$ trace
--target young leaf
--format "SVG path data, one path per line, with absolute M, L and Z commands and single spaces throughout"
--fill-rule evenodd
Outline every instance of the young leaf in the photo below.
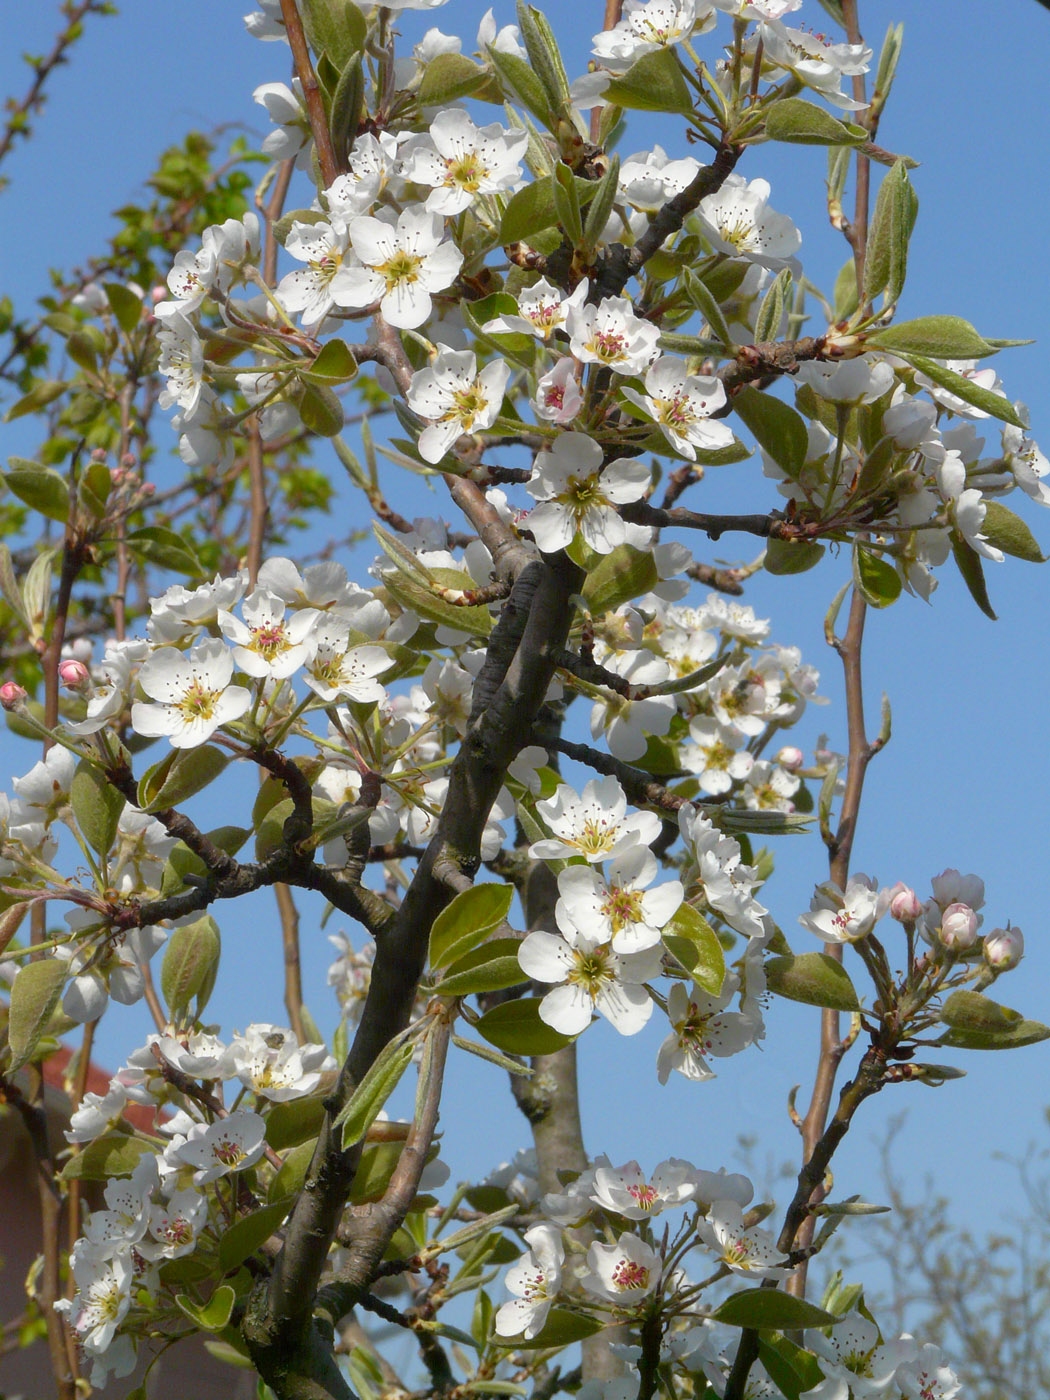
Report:
M 218 1255 L 220 1270 L 225 1274 L 237 1268 L 265 1242 L 283 1222 L 295 1200 L 290 1196 L 269 1204 L 234 1222 L 220 1237 Z
M 721 992 L 726 972 L 724 952 L 717 936 L 706 919 L 691 905 L 683 903 L 662 930 L 662 934 L 674 954 L 697 983 L 712 996 L 718 996 Z
M 57 472 L 31 460 L 13 456 L 8 459 L 9 469 L 2 477 L 14 495 L 44 516 L 64 524 L 68 520 L 70 507 L 69 488 L 65 479 Z M 11 418 L 14 413 L 12 409 L 6 417 Z
M 523 998 L 496 1005 L 483 1015 L 474 1028 L 486 1041 L 511 1054 L 530 1055 L 551 1054 L 571 1043 L 571 1038 L 556 1031 L 539 1018 L 539 998 Z
M 221 940 L 218 927 L 211 915 L 205 915 L 191 923 L 175 929 L 167 943 L 161 970 L 161 989 L 172 1018 L 177 1020 L 186 1013 L 193 998 L 197 998 L 198 1008 L 202 1007 L 215 977 L 221 952 Z
M 981 558 L 977 553 L 957 531 L 952 530 L 951 539 L 953 557 L 970 594 L 982 612 L 992 620 L 997 620 L 997 616 L 991 606 L 987 590 Z
M 867 336 L 866 341 L 868 346 L 908 356 L 919 355 L 945 359 L 976 359 L 995 353 L 995 349 L 981 336 L 970 323 L 959 317 L 948 315 L 932 315 L 894 324 Z
M 755 1288 L 729 1296 L 712 1314 L 715 1320 L 727 1325 L 768 1330 L 793 1330 L 825 1326 L 838 1321 L 836 1317 L 804 1299 L 794 1297 L 778 1289 Z
M 30 1060 L 46 1030 L 63 991 L 69 967 L 67 960 L 52 957 L 23 965 L 17 973 L 11 986 L 8 1028 L 8 1041 L 12 1059 L 6 1072 L 12 1073 Z
M 683 74 L 680 62 L 672 46 L 664 46 L 642 56 L 621 76 L 614 77 L 607 85 L 602 95 L 604 101 L 633 110 L 666 112 L 686 116 L 692 115 L 694 105 L 693 97 Z
M 918 211 L 918 199 L 909 179 L 905 162 L 898 160 L 883 180 L 878 195 L 868 237 L 864 273 L 864 298 L 869 303 L 885 291 L 887 304 L 896 303 L 904 286 L 906 274 L 908 247 Z
M 87 760 L 82 760 L 75 771 L 71 786 L 70 798 L 73 814 L 81 831 L 93 849 L 104 857 L 110 851 L 117 833 L 119 820 L 126 804 L 123 795 L 108 780 L 98 765 Z
M 878 608 L 889 606 L 898 599 L 902 590 L 902 581 L 897 571 L 870 547 L 861 541 L 855 541 L 853 551 L 853 577 L 855 585 L 863 598 L 872 606 Z
M 1018 516 L 999 501 L 989 498 L 986 502 L 986 512 L 981 531 L 990 544 L 1010 555 L 1029 562 L 1045 562 L 1046 559 L 1028 525 Z
M 977 385 L 971 379 L 924 355 L 908 353 L 905 357 L 911 365 L 926 377 L 968 403 L 983 410 L 991 416 L 1023 429 L 1027 426 L 1006 397 Z
M 781 323 L 790 292 L 792 274 L 790 269 L 784 268 L 777 275 L 769 287 L 758 308 L 754 333 L 756 343 L 762 343 L 776 339 L 780 334 Z
M 804 420 L 793 408 L 779 399 L 748 386 L 740 390 L 732 400 L 733 408 L 760 445 L 793 480 L 797 478 L 803 466 L 808 449 L 808 431 Z
M 394 1038 L 380 1053 L 354 1091 L 350 1099 L 337 1116 L 334 1126 L 342 1126 L 342 1146 L 345 1150 L 362 1139 L 410 1064 L 415 1049 L 413 1040 Z
M 486 883 L 474 886 L 458 894 L 436 918 L 431 930 L 429 959 L 431 967 L 437 970 L 447 966 L 484 941 L 490 932 L 503 923 L 507 916 L 513 896 L 513 886 L 494 883 Z
M 765 133 L 769 139 L 790 143 L 829 145 L 855 145 L 867 140 L 868 132 L 859 126 L 848 126 L 830 115 L 826 110 L 800 98 L 784 98 L 772 104 L 766 119 Z
M 814 567 L 825 554 L 825 546 L 817 541 L 787 540 L 772 538 L 767 543 L 763 564 L 766 571 L 774 575 L 787 575 L 805 572 Z
M 484 69 L 463 54 L 450 52 L 436 55 L 425 66 L 418 93 L 418 99 L 421 106 L 445 106 L 470 95 L 485 84 L 489 76 Z
M 780 956 L 769 959 L 765 965 L 769 990 L 790 1000 L 851 1013 L 860 1009 L 859 999 L 847 972 L 837 960 L 823 952 L 811 952 L 795 956 Z

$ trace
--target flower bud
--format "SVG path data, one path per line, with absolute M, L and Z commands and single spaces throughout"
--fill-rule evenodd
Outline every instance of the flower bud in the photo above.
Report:
M 922 912 L 922 904 L 913 890 L 901 882 L 897 882 L 890 892 L 889 910 L 892 917 L 903 923 L 914 923 L 919 917 Z
M 1017 927 L 995 929 L 985 936 L 983 947 L 984 958 L 988 965 L 998 972 L 1008 971 L 1017 966 L 1023 956 L 1024 946 L 1023 932 Z
M 783 768 L 793 772 L 801 768 L 804 762 L 804 754 L 800 748 L 793 746 L 783 746 L 777 754 L 775 761 Z
M 150 300 L 153 305 L 157 305 L 168 297 L 169 293 L 168 287 L 162 284 L 157 284 L 150 289 Z
M 80 691 L 90 686 L 91 682 L 90 674 L 87 667 L 80 660 L 68 659 L 60 662 L 58 669 L 58 675 L 61 682 L 66 688 L 75 691 Z
M 945 909 L 941 923 L 940 940 L 945 947 L 955 951 L 964 951 L 972 947 L 977 938 L 978 928 L 978 916 L 970 906 L 960 902 L 951 904 Z
M 9 681 L 0 685 L 0 705 L 6 711 L 11 712 L 19 710 L 27 699 L 27 691 L 20 685 L 13 681 Z

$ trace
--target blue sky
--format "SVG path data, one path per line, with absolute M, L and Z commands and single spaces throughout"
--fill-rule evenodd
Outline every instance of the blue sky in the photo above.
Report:
M 906 596 L 889 612 L 869 616 L 865 661 L 867 706 L 875 724 L 881 691 L 893 704 L 894 738 L 871 768 L 853 864 L 889 883 L 902 878 L 926 894 L 929 878 L 949 866 L 982 874 L 987 886 L 986 927 L 1012 920 L 1026 931 L 1028 958 L 1000 987 L 1005 1002 L 1050 1022 L 1050 951 L 1046 915 L 1050 883 L 1043 791 L 1049 762 L 1044 718 L 1050 682 L 1045 616 L 1050 573 L 1011 560 L 987 571 L 998 623 L 983 618 L 947 569 L 930 606 Z M 1032 405 L 1033 433 L 1050 448 L 1045 388 L 1050 316 L 1046 231 L 1050 224 L 1045 77 L 1050 61 L 1050 15 L 1033 0 L 957 0 L 952 5 L 860 0 L 863 29 L 876 50 L 891 19 L 905 22 L 904 55 L 879 139 L 921 162 L 912 177 L 921 203 L 901 316 L 949 312 L 967 317 L 987 336 L 1036 338 L 1035 347 L 1005 352 L 996 363 L 1010 394 Z M 175 6 L 132 4 L 117 18 L 92 21 L 70 67 L 56 74 L 34 137 L 8 158 L 0 218 L 3 286 L 24 314 L 47 285 L 48 267 L 69 268 L 102 247 L 113 226 L 110 211 L 137 195 L 157 152 L 193 126 L 267 128 L 264 112 L 250 101 L 257 83 L 288 78 L 288 49 L 251 40 L 240 25 L 246 1 L 178 0 Z M 674 1153 L 710 1167 L 730 1161 L 738 1132 L 760 1137 L 759 1160 L 792 1157 L 798 1143 L 784 1111 L 790 1086 L 811 1081 L 817 1016 L 779 1004 L 772 1008 L 765 1048 L 726 1062 L 714 1083 L 655 1092 L 655 1029 L 639 1043 L 622 1040 L 601 1024 L 582 1043 L 589 1149 L 649 1163 Z M 1002 1219 L 1020 1207 L 996 1152 L 1020 1153 L 1043 1133 L 1047 1045 L 1003 1055 L 936 1055 L 966 1067 L 970 1078 L 935 1092 L 916 1087 L 888 1090 L 870 1105 L 838 1158 L 836 1193 L 879 1198 L 874 1146 L 891 1115 L 909 1110 L 897 1161 L 918 1192 L 927 1171 L 957 1196 L 960 1220 Z M 810 713 L 801 732 L 808 743 L 826 729 L 833 747 L 844 748 L 845 716 L 835 659 L 822 643 L 823 613 L 848 572 L 848 560 L 828 557 L 817 570 L 795 579 L 755 578 L 747 597 L 780 642 L 797 644 L 821 671 L 830 705 Z M 277 922 L 265 893 L 237 916 L 222 910 L 226 958 L 211 1013 L 228 1028 L 250 1019 L 283 1021 Z M 528 1139 L 498 1071 L 458 1061 L 445 1116 L 445 1153 L 456 1177 L 494 1164 Z M 773 204 L 801 225 L 806 275 L 827 288 L 846 250 L 822 215 L 823 149 L 766 147 L 751 151 L 741 169 L 771 181 Z M 817 836 L 782 841 L 768 902 L 799 951 L 815 946 L 794 921 L 827 868 Z M 0 93 L 20 93 L 28 81 L 17 52 L 49 47 L 55 7 L 36 3 L 7 18 Z M 767 508 L 774 500 L 755 467 L 711 469 L 693 504 L 707 510 Z M 333 1023 L 323 979 L 331 950 L 305 917 L 307 1001 L 323 1028 Z M 114 1067 L 148 1027 L 137 1008 L 119 1009 L 101 1028 L 98 1056 Z M 455 0 L 444 9 L 405 21 L 408 35 L 431 23 L 473 37 L 484 4 Z M 672 155 L 685 153 L 679 129 L 643 122 L 623 146 L 626 154 L 659 140 Z M 596 0 L 566 46 L 580 72 L 603 6 Z M 751 557 L 749 542 L 728 537 L 712 548 L 688 541 L 701 559 Z M 26 420 L 3 428 L 3 455 L 33 452 L 31 426 Z M 1050 516 L 1012 499 L 1050 551 Z M 798 18 L 818 31 L 831 24 L 815 0 L 807 0 Z M 33 761 L 24 747 L 6 759 L 20 773 Z M 513 21 L 510 4 L 495 7 L 499 23 Z M 476 1130 L 477 1103 L 485 1104 L 485 1133 Z

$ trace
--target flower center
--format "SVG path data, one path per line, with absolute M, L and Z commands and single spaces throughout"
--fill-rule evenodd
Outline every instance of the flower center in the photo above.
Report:
M 475 418 L 487 408 L 487 401 L 482 392 L 476 384 L 464 390 L 455 392 L 453 396 L 455 408 L 444 416 L 448 419 L 458 419 L 468 430 Z
M 252 649 L 265 659 L 271 659 L 282 652 L 288 649 L 289 645 L 285 632 L 283 624 L 279 623 L 266 624 L 251 629 L 252 637 Z
M 611 963 L 611 955 L 606 945 L 602 945 L 589 952 L 584 953 L 577 950 L 574 954 L 575 966 L 570 972 L 567 980 L 582 987 L 592 1000 L 596 999 L 603 987 L 614 980 L 614 973 Z
M 233 1167 L 239 1165 L 247 1156 L 240 1144 L 233 1140 L 222 1138 L 213 1147 L 213 1156 L 225 1166 Z
M 402 283 L 411 284 L 418 280 L 418 274 L 422 259 L 404 250 L 398 249 L 387 262 L 377 265 L 375 270 L 386 279 L 388 290 Z
M 341 267 L 341 256 L 337 253 L 328 251 L 311 262 L 311 267 L 320 281 L 327 286 Z
M 482 181 L 490 172 L 480 161 L 476 151 L 458 158 L 446 161 L 447 174 L 446 184 L 455 185 L 470 193 L 476 193 Z
M 623 1291 L 647 1289 L 649 1280 L 650 1270 L 642 1264 L 624 1259 L 618 1262 L 612 1274 L 613 1285 L 618 1289 Z
M 635 1184 L 628 1187 L 628 1192 L 639 1206 L 649 1211 L 657 1200 L 658 1194 L 655 1188 L 648 1184 Z
M 617 826 L 606 819 L 598 817 L 586 817 L 579 825 L 575 835 L 564 839 L 568 845 L 574 846 L 585 855 L 599 855 L 609 852 L 615 843 L 617 832 Z
M 625 925 L 641 922 L 643 917 L 641 908 L 642 892 L 612 885 L 609 890 L 608 895 L 601 907 L 602 914 L 609 918 L 614 932 L 619 932 Z
M 626 335 L 616 332 L 607 330 L 605 331 L 596 331 L 588 347 L 600 360 L 611 363 L 624 358 L 628 343 Z
M 195 719 L 209 719 L 213 716 L 216 703 L 222 692 L 205 687 L 199 678 L 194 678 L 186 688 L 177 706 L 186 720 L 191 721 Z

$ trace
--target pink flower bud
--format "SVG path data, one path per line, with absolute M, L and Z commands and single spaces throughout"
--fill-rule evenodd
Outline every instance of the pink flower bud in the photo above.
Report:
M 91 461 L 97 463 L 105 463 L 108 454 L 105 448 L 97 447 L 91 451 Z
M 169 294 L 168 289 L 165 285 L 159 284 L 151 288 L 150 293 L 150 300 L 154 306 L 165 300 Z
M 1009 970 L 1017 966 L 1023 956 L 1024 946 L 1024 939 L 1022 931 L 1017 926 L 1004 929 L 998 927 L 985 936 L 983 948 L 984 957 L 989 966 L 1000 972 Z
M 963 951 L 972 947 L 977 938 L 978 928 L 978 918 L 972 907 L 956 901 L 944 910 L 941 926 L 941 941 L 944 946 L 954 951 Z
M 27 691 L 15 682 L 9 681 L 0 685 L 0 705 L 6 711 L 11 712 L 16 711 L 22 707 L 27 698 Z
M 800 748 L 793 746 L 783 746 L 776 756 L 776 762 L 782 767 L 790 771 L 794 771 L 802 767 L 804 760 L 804 754 Z
M 90 674 L 86 666 L 81 661 L 74 659 L 68 659 L 60 662 L 58 669 L 58 675 L 61 682 L 66 688 L 75 691 L 82 690 L 91 684 Z
M 922 905 L 913 889 L 898 881 L 890 892 L 890 900 L 889 909 L 892 917 L 900 922 L 913 923 L 917 920 L 922 912 Z

